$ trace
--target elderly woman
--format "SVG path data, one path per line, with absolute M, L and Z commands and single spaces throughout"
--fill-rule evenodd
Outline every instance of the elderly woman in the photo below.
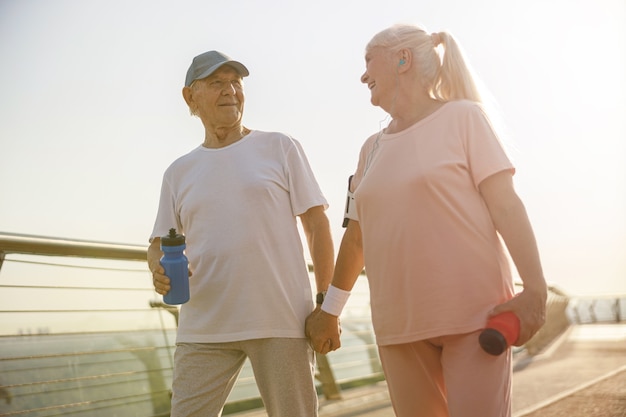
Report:
M 480 94 L 455 39 L 445 32 L 431 34 L 413 25 L 396 25 L 377 34 L 366 47 L 366 70 L 360 79 L 371 90 L 371 103 L 384 109 L 392 118 L 387 127 L 369 138 L 362 147 L 358 165 L 350 185 L 354 200 L 336 264 L 332 283 L 320 311 L 315 312 L 307 319 L 307 332 L 316 351 L 324 353 L 340 347 L 338 318 L 361 269 L 365 266 L 370 287 L 372 318 L 382 364 L 396 415 L 401 417 L 476 416 L 510 416 L 511 349 L 499 356 L 487 354 L 479 345 L 479 335 L 489 317 L 505 311 L 515 312 L 522 328 L 515 344 L 523 345 L 544 323 L 547 291 L 534 235 L 524 207 L 512 184 L 513 168 L 482 106 Z M 525 286 L 515 298 L 511 274 L 500 236 L 504 242 Z

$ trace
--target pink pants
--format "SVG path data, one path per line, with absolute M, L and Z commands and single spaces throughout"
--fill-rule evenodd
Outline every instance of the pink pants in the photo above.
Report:
M 482 350 L 478 341 L 479 332 L 467 334 L 445 336 L 404 344 L 379 346 L 379 351 L 394 410 L 397 417 L 465 417 L 469 416 L 492 417 L 511 417 L 511 349 L 499 356 L 492 356 Z

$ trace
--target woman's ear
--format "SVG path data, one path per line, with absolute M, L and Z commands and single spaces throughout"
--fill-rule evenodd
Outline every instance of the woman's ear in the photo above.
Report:
M 409 49 L 403 49 L 398 52 L 398 72 L 404 72 L 409 68 L 411 67 L 412 59 L 412 55 Z

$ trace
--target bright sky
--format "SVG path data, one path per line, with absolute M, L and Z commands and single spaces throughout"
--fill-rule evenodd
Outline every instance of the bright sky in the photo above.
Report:
M 396 22 L 422 23 L 429 31 L 448 31 L 457 37 L 474 67 L 499 104 L 509 134 L 505 138 L 517 167 L 515 185 L 527 208 L 536 233 L 547 279 L 570 294 L 626 293 L 626 3 L 622 0 L 530 0 L 523 2 L 444 0 L 427 2 L 394 0 L 316 1 L 241 0 L 236 2 L 128 0 L 0 0 L 0 177 L 3 183 L 0 204 L 0 231 L 145 245 L 155 217 L 162 174 L 171 161 L 202 143 L 203 130 L 199 120 L 190 116 L 180 93 L 192 57 L 207 50 L 218 49 L 245 63 L 252 73 L 246 80 L 247 103 L 244 118 L 247 127 L 287 132 L 301 142 L 331 206 L 329 212 L 337 248 L 343 232 L 341 224 L 347 179 L 356 166 L 360 146 L 378 127 L 385 113 L 369 104 L 369 91 L 358 81 L 364 69 L 363 50 L 372 35 Z

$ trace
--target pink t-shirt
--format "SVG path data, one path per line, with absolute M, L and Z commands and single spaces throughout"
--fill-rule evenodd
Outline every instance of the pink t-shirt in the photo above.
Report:
M 478 104 L 467 101 L 454 101 L 446 104 L 434 113 L 403 131 L 395 134 L 375 134 L 366 141 L 361 151 L 359 164 L 352 183 L 358 219 L 362 232 L 366 271 L 370 286 L 372 317 L 378 345 L 407 343 L 448 334 L 460 334 L 478 330 L 484 326 L 487 313 L 494 306 L 512 297 L 513 285 L 507 258 L 486 206 L 478 190 L 481 181 L 497 172 L 514 169 L 482 109 Z

